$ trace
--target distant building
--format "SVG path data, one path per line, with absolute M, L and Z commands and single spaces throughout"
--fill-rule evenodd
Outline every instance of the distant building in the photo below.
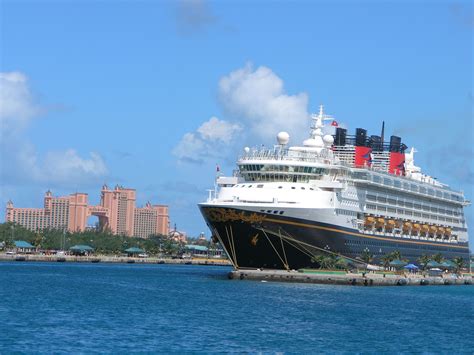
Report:
M 47 191 L 44 198 L 44 208 L 15 208 L 12 201 L 7 202 L 6 215 L 6 221 L 17 223 L 32 231 L 36 231 L 48 228 L 65 229 L 72 232 L 86 230 L 88 216 L 98 216 L 100 229 L 108 229 L 114 234 L 130 236 L 138 236 L 146 238 L 153 234 L 169 235 L 169 223 L 168 206 L 162 205 L 153 205 L 149 203 L 143 208 L 136 208 L 136 190 L 125 188 L 117 185 L 114 189 L 109 189 L 107 185 L 102 186 L 100 204 L 96 206 L 88 204 L 88 195 L 84 193 L 75 193 L 68 196 L 58 197 L 53 197 L 51 191 Z
M 170 232 L 169 233 L 169 238 L 175 242 L 182 243 L 186 243 L 187 241 L 187 236 L 185 232 L 178 231 L 175 223 L 174 229 Z
M 154 234 L 158 234 L 167 235 L 169 231 L 168 224 L 168 206 L 162 205 L 151 205 L 149 201 L 144 208 L 135 208 L 134 215 L 134 235 L 145 238 L 149 236 Z

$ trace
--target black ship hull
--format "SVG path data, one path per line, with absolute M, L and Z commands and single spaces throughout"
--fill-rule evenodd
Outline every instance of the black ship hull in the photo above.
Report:
M 368 235 L 355 230 L 318 222 L 286 217 L 278 215 L 268 215 L 257 213 L 251 213 L 233 208 L 219 207 L 200 205 L 201 211 L 211 231 L 225 249 L 234 266 L 240 268 L 298 269 L 308 267 L 314 267 L 312 260 L 313 256 L 319 253 L 330 252 L 354 259 L 360 259 L 364 252 L 368 252 L 374 256 L 373 264 L 379 262 L 381 257 L 393 251 L 399 251 L 403 258 L 415 263 L 419 257 L 423 255 L 431 256 L 438 253 L 448 260 L 459 256 L 469 261 L 469 249 L 467 243 L 450 244 L 436 241 L 418 240 L 382 235 Z

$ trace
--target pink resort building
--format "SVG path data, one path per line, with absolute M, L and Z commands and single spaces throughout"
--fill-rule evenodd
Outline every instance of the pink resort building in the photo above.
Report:
M 84 231 L 87 225 L 87 219 L 91 216 L 97 216 L 99 221 L 99 228 L 108 229 L 114 234 L 146 238 L 154 234 L 169 235 L 169 222 L 168 205 L 152 205 L 148 202 L 145 207 L 136 208 L 136 190 L 125 188 L 117 185 L 114 189 L 109 189 L 106 184 L 102 187 L 100 204 L 96 206 L 88 204 L 88 195 L 84 193 L 75 193 L 68 196 L 58 197 L 53 197 L 51 191 L 47 191 L 44 198 L 44 208 L 16 208 L 10 200 L 7 204 L 6 213 L 6 221 L 17 223 L 33 231 L 41 230 L 46 228 L 65 229 L 69 231 Z

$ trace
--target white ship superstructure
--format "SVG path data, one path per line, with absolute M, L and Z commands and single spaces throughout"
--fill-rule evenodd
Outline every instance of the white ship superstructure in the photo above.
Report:
M 277 136 L 278 144 L 271 149 L 246 147 L 237 163 L 238 169 L 232 177 L 219 176 L 207 202 L 199 205 L 212 232 L 223 244 L 235 266 L 260 266 L 284 268 L 303 267 L 317 250 L 324 249 L 353 258 L 368 250 L 378 257 L 397 249 L 407 258 L 414 260 L 422 254 L 442 253 L 449 256 L 468 256 L 468 235 L 463 209 L 469 203 L 460 192 L 455 191 L 431 177 L 422 173 L 420 168 L 414 165 L 414 148 L 405 154 L 406 147 L 399 137 L 392 136 L 388 145 L 383 142 L 383 135 L 366 137 L 366 130 L 357 129 L 355 137 L 347 137 L 344 129 L 337 127 L 332 117 L 325 115 L 321 105 L 319 114 L 312 116 L 313 122 L 310 135 L 301 146 L 289 146 L 289 134 L 281 131 Z M 330 121 L 335 134 L 324 134 L 324 121 Z

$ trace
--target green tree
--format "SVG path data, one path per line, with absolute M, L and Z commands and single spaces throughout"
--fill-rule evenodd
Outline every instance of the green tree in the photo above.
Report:
M 369 249 L 366 248 L 363 252 L 361 256 L 362 260 L 367 264 L 370 264 L 372 262 L 373 258 L 373 253 L 371 253 Z
M 460 273 L 458 272 L 463 268 L 465 263 L 464 264 L 464 259 L 461 257 L 457 257 L 453 259 L 453 261 L 456 265 L 456 273 Z
M 424 254 L 418 258 L 418 262 L 419 262 L 422 269 L 423 270 L 427 269 L 426 268 L 426 266 L 430 260 L 430 257 Z
M 437 254 L 431 256 L 431 260 L 433 260 L 439 263 L 441 263 L 445 260 L 444 259 L 441 253 L 437 253 Z
M 382 257 L 381 258 L 382 263 L 384 267 L 384 268 L 388 268 L 390 266 L 390 262 L 394 260 L 392 254 L 390 253 L 388 254 L 387 254 Z
M 390 253 L 393 259 L 391 260 L 402 260 L 402 256 L 399 250 L 396 250 Z
M 337 258 L 335 263 L 335 267 L 339 269 L 346 270 L 348 269 L 349 265 L 349 263 L 346 258 L 340 256 L 340 257 Z

